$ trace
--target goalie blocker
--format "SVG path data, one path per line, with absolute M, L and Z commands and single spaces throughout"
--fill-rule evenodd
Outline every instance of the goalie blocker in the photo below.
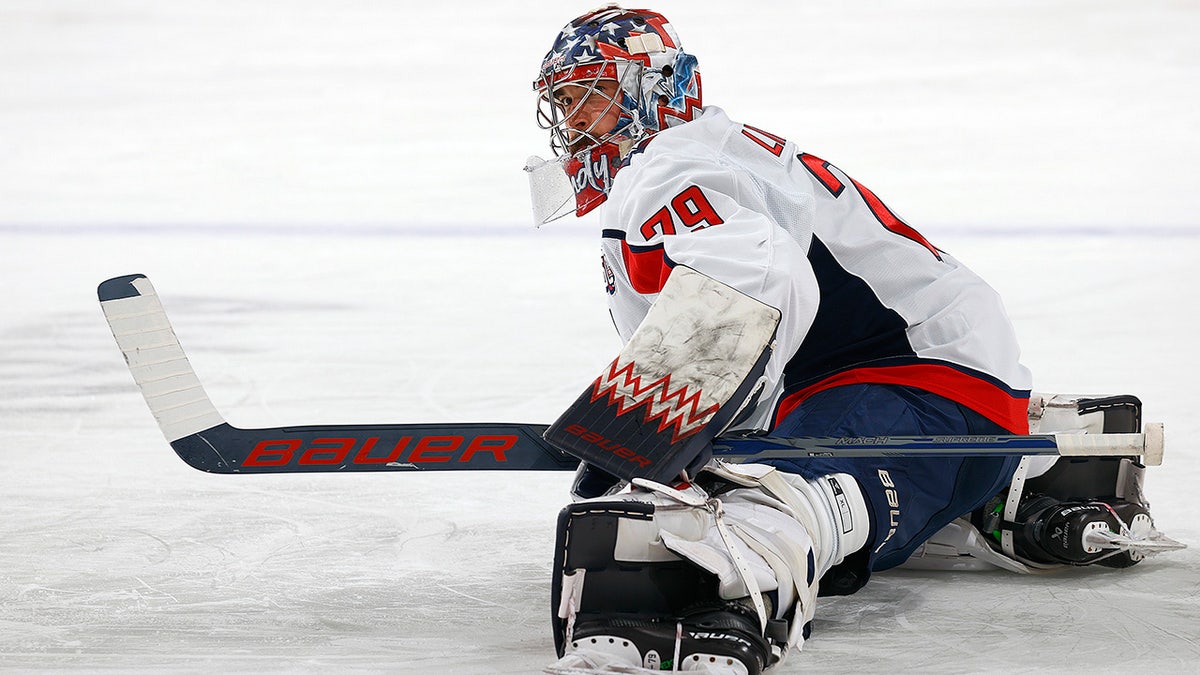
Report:
M 737 413 L 756 399 L 761 390 L 761 379 L 771 352 L 781 312 L 688 267 L 676 266 L 641 325 L 611 364 L 546 431 L 545 440 L 607 474 L 626 481 L 639 477 L 666 484 L 682 474 L 693 475 L 712 457 L 711 440 L 737 418 Z

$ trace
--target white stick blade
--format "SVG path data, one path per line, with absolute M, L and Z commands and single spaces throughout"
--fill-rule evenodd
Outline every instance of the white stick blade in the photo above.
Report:
M 108 280 L 99 286 L 101 306 L 135 381 L 168 442 L 172 442 L 224 423 L 224 419 L 213 405 L 186 357 L 149 279 L 141 275 L 133 275 Z

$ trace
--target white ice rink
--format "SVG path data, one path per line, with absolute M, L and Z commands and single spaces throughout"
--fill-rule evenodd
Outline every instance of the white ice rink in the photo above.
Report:
M 550 422 L 619 348 L 605 309 L 594 221 L 562 221 L 537 232 L 529 227 L 523 160 L 547 147 L 533 123 L 532 77 L 556 30 L 596 2 L 407 2 L 309 0 L 0 0 L 0 671 L 535 673 L 553 658 L 548 601 L 553 525 L 570 477 L 556 474 L 403 474 L 212 476 L 191 470 L 173 455 L 137 392 L 95 301 L 96 284 L 130 272 L 150 275 L 215 405 L 236 425 L 466 421 Z M 981 272 L 1004 295 L 1040 391 L 1136 394 L 1167 431 L 1166 464 L 1149 472 L 1147 489 L 1159 527 L 1192 547 L 1125 570 L 1084 569 L 1036 579 L 1001 573 L 882 573 L 857 595 L 822 602 L 811 641 L 780 672 L 1172 672 L 1200 672 L 1200 424 L 1196 410 L 1200 152 L 1200 4 L 1175 0 L 1022 0 L 777 3 L 660 2 L 701 64 L 707 99 L 741 120 L 786 136 L 868 185 L 931 240 Z

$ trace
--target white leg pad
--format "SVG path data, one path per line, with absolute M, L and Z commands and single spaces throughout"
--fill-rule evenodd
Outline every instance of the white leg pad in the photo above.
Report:
M 761 465 L 746 464 L 733 466 L 717 465 L 706 468 L 740 486 L 712 498 L 693 485 L 681 491 L 638 479 L 630 492 L 617 498 L 654 503 L 653 520 L 623 519 L 618 524 L 614 560 L 635 563 L 684 559 L 717 576 L 719 597 L 728 600 L 748 599 L 755 605 L 763 627 L 768 619 L 790 619 L 789 646 L 794 649 L 801 644 L 803 627 L 815 613 L 818 582 L 823 572 L 866 544 L 869 522 L 865 501 L 854 479 L 846 474 L 830 475 L 811 481 Z M 775 590 L 778 601 L 774 607 L 766 609 L 761 594 Z

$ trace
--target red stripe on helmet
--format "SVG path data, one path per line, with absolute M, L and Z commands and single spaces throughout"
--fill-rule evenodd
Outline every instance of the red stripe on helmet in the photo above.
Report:
M 650 66 L 650 56 L 647 54 L 634 55 L 616 45 L 601 42 L 596 45 L 598 50 L 606 59 L 616 59 L 639 62 L 646 66 Z
M 659 14 L 651 14 L 645 18 L 646 23 L 654 27 L 658 35 L 663 41 L 664 45 L 670 48 L 679 48 L 672 40 L 670 33 L 665 27 L 668 22 L 666 18 Z
M 556 71 L 551 75 L 551 83 L 553 87 L 579 81 L 590 81 L 604 79 L 617 80 L 616 64 L 608 61 L 579 65 Z

